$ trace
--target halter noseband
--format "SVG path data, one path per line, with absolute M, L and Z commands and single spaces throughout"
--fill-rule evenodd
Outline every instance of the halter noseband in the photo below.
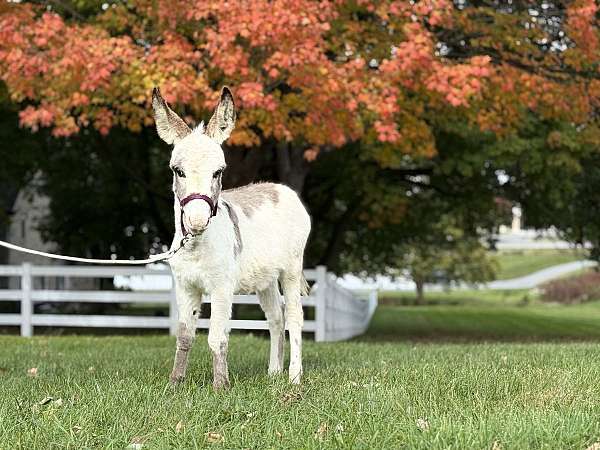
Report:
M 214 203 L 212 199 L 208 196 L 203 194 L 193 193 L 180 200 L 181 216 L 181 229 L 184 236 L 188 234 L 184 224 L 184 211 L 183 209 L 185 205 L 194 200 L 204 200 L 209 206 L 211 213 L 209 219 L 217 215 L 217 211 L 218 205 Z

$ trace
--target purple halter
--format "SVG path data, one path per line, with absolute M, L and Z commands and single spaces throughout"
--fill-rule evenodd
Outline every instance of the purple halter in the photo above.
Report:
M 212 199 L 206 195 L 197 193 L 193 193 L 180 200 L 181 216 L 181 229 L 184 236 L 188 234 L 184 224 L 184 211 L 183 209 L 185 205 L 194 200 L 203 200 L 209 205 L 211 212 L 210 218 L 216 216 L 217 212 L 218 205 L 214 203 Z

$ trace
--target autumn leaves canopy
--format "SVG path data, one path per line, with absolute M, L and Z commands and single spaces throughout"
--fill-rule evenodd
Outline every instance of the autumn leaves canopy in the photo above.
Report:
M 580 0 L 547 4 L 560 10 L 552 16 L 556 24 L 533 13 L 515 0 L 512 11 L 448 0 L 398 1 L 358 1 L 259 0 L 231 1 L 136 0 L 89 7 L 85 12 L 48 10 L 26 3 L 5 3 L 0 6 L 0 78 L 6 84 L 13 100 L 22 103 L 21 124 L 34 130 L 49 126 L 55 136 L 70 136 L 90 126 L 105 134 L 115 125 L 135 132 L 152 123 L 150 101 L 152 86 L 159 85 L 170 104 L 187 113 L 186 120 L 204 116 L 214 103 L 223 82 L 231 86 L 242 113 L 230 143 L 243 146 L 257 146 L 267 139 L 303 143 L 307 158 L 315 158 L 323 148 L 339 147 L 353 140 L 383 143 L 379 163 L 391 166 L 403 155 L 430 157 L 436 153 L 429 117 L 460 114 L 470 123 L 498 134 L 510 133 L 527 111 L 584 125 L 590 140 L 599 141 L 595 115 L 600 100 L 599 39 L 596 18 L 598 7 L 594 0 Z

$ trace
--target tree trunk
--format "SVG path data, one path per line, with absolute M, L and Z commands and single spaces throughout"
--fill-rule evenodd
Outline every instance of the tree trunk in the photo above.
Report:
M 319 265 L 325 265 L 334 272 L 337 272 L 339 258 L 339 254 L 342 249 L 348 228 L 349 228 L 351 220 L 355 220 L 355 214 L 359 211 L 360 203 L 358 200 L 355 204 L 349 206 L 342 216 L 338 219 L 333 228 L 331 236 L 323 253 L 319 261 Z
M 256 180 L 265 162 L 269 152 L 265 149 L 261 148 L 252 148 L 248 149 L 236 147 L 225 146 L 224 150 L 226 162 L 228 167 L 224 175 L 223 186 L 226 189 L 246 185 Z
M 12 216 L 14 204 L 18 194 L 18 188 L 10 183 L 0 183 L 0 192 L 3 192 L 0 196 L 0 240 L 7 240 L 11 217 Z M 8 264 L 9 250 L 1 246 L 0 251 L 0 264 Z M 9 285 L 9 278 L 3 276 L 0 280 L 0 289 L 6 289 Z
M 415 280 L 416 288 L 416 303 L 419 305 L 423 305 L 425 304 L 424 293 L 424 281 L 421 279 L 417 279 Z
M 304 149 L 300 147 L 294 146 L 286 142 L 282 142 L 277 145 L 276 152 L 277 172 L 279 180 L 293 189 L 300 195 L 303 189 L 306 177 L 309 171 L 309 163 L 304 157 Z
M 6 240 L 8 230 L 12 213 L 12 209 L 18 193 L 18 187 L 6 183 L 2 183 L 0 186 L 0 191 L 2 194 L 0 197 L 0 239 Z M 8 260 L 8 250 L 2 247 L 0 250 L 0 264 L 7 264 Z

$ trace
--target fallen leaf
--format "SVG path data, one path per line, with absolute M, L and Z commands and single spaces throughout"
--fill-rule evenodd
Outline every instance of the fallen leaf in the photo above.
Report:
M 53 397 L 49 396 L 47 396 L 39 402 L 39 405 L 45 405 L 49 403 L 53 400 Z
M 33 367 L 29 369 L 28 370 L 27 375 L 31 377 L 37 377 L 38 373 L 38 369 L 37 367 Z
M 140 450 L 143 446 L 143 444 L 141 443 L 132 443 L 126 448 L 134 450 Z
M 63 405 L 63 401 L 62 398 L 60 398 L 56 400 L 53 403 L 55 406 L 60 407 Z
M 78 433 L 82 430 L 82 427 L 76 425 L 72 427 L 72 429 L 73 433 L 77 434 Z
M 342 424 L 341 423 L 336 426 L 335 431 L 337 433 L 342 433 L 344 432 L 344 428 Z
M 283 394 L 280 398 L 280 402 L 285 405 L 288 405 L 294 403 L 302 398 L 302 396 L 301 392 L 288 392 Z
M 319 426 L 315 434 L 315 438 L 319 440 L 319 441 L 323 441 L 328 431 L 328 427 L 327 423 L 323 422 L 319 425 Z
M 140 450 L 144 445 L 144 443 L 146 439 L 142 436 L 134 436 L 131 441 L 127 448 L 129 449 L 136 450 Z
M 590 446 L 585 449 L 587 450 L 600 450 L 600 442 L 596 442 L 590 445 Z
M 418 418 L 416 422 L 416 426 L 422 431 L 426 431 L 428 430 L 430 425 L 427 419 L 422 418 Z
M 492 445 L 490 450 L 502 450 L 502 446 L 500 442 L 501 441 L 495 440 Z M 598 449 L 600 450 L 600 448 Z
M 216 432 L 207 432 L 206 435 L 207 441 L 210 443 L 218 443 L 223 441 L 223 439 L 222 435 Z
M 176 433 L 180 433 L 183 430 L 184 426 L 184 425 L 182 421 L 180 421 L 176 424 L 175 429 Z

